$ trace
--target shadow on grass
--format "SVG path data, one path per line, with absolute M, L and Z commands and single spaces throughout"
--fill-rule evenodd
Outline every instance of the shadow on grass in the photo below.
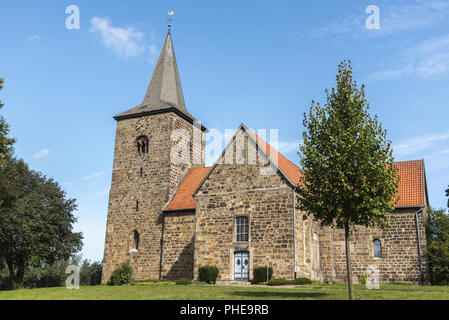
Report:
M 317 292 L 299 292 L 283 291 L 271 292 L 267 291 L 263 292 L 257 291 L 237 291 L 235 292 L 230 292 L 230 295 L 244 297 L 263 298 L 261 297 L 268 298 L 274 297 L 281 298 L 293 299 L 295 298 L 299 299 L 314 298 L 322 298 L 329 295 L 327 293 Z

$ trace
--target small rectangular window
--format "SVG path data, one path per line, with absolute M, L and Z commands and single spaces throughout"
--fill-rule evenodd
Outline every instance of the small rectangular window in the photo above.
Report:
M 248 242 L 249 227 L 248 226 L 248 217 L 237 217 L 236 220 L 236 242 Z

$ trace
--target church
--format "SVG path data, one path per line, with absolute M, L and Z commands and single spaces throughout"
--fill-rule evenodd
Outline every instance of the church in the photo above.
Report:
M 102 280 L 107 283 L 113 270 L 123 262 L 129 261 L 133 268 L 133 277 L 138 280 L 187 278 L 198 280 L 198 267 L 211 264 L 219 268 L 218 281 L 250 281 L 254 267 L 269 265 L 273 268 L 273 277 L 291 279 L 303 277 L 321 281 L 346 281 L 346 269 L 344 231 L 329 227 L 321 227 L 320 223 L 304 216 L 295 206 L 297 200 L 296 187 L 301 179 L 299 167 L 278 152 L 253 131 L 242 123 L 212 167 L 205 167 L 205 136 L 208 129 L 186 110 L 171 34 L 169 30 L 146 93 L 141 104 L 114 117 L 117 123 L 111 188 L 109 197 Z M 389 214 L 390 227 L 383 229 L 358 227 L 350 236 L 350 249 L 353 278 L 360 282 L 367 269 L 377 268 L 380 281 L 422 283 L 426 282 L 428 269 L 425 228 L 428 200 L 424 160 L 396 162 L 400 178 L 398 202 L 395 210 Z

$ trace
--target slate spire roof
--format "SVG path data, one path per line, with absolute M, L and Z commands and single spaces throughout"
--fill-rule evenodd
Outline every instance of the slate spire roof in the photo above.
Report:
M 165 41 L 156 65 L 148 88 L 141 104 L 116 116 L 115 119 L 117 120 L 145 115 L 155 113 L 174 111 L 182 116 L 186 117 L 190 120 L 196 120 L 193 116 L 188 113 L 185 104 L 177 64 L 171 34 L 169 29 Z

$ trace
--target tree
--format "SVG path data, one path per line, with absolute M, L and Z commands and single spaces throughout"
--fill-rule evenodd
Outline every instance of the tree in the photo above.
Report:
M 437 210 L 429 208 L 428 213 L 428 218 L 426 228 L 427 250 L 429 260 L 430 282 L 434 285 L 449 285 L 449 217 L 443 209 Z
M 313 101 L 308 116 L 305 112 L 303 123 L 306 129 L 303 133 L 303 142 L 299 153 L 303 179 L 298 188 L 299 197 L 298 208 L 307 215 L 311 215 L 324 226 L 334 226 L 345 230 L 345 241 L 349 296 L 353 300 L 351 268 L 349 249 L 349 232 L 357 225 L 369 227 L 374 226 L 384 227 L 387 223 L 388 213 L 393 211 L 395 206 L 392 200 L 396 195 L 398 186 L 397 175 L 391 148 L 391 142 L 386 139 L 386 134 L 378 120 L 377 115 L 371 117 L 363 86 L 359 89 L 356 82 L 352 80 L 352 70 L 350 62 L 343 61 L 338 67 L 337 86 L 330 92 L 326 90 L 327 101 L 324 106 Z
M 446 197 L 448 197 L 447 202 L 447 206 L 449 209 L 449 186 L 446 190 Z
M 40 266 L 44 263 L 50 264 L 59 259 L 68 259 L 74 252 L 78 252 L 82 245 L 82 235 L 72 231 L 73 224 L 77 221 L 72 212 L 76 209 L 75 199 L 65 199 L 65 193 L 53 179 L 49 179 L 38 172 L 29 169 L 27 165 L 21 160 L 11 159 L 4 171 L 8 184 L 9 196 L 0 207 L 0 258 L 6 263 L 11 279 L 19 288 L 23 283 L 24 274 L 28 266 Z
M 2 116 L 0 116 L 0 161 L 4 159 L 6 157 L 10 156 L 12 152 L 12 147 L 15 141 L 13 138 L 9 138 L 8 135 L 9 131 L 9 127 L 8 125 Z M 0 91 L 3 87 L 4 83 L 4 79 L 0 78 Z M 4 105 L 0 100 L 0 108 L 1 110 Z
M 8 197 L 8 189 L 6 188 L 7 182 L 4 175 L 3 171 L 12 154 L 13 149 L 13 145 L 16 140 L 8 137 L 9 127 L 4 118 L 0 114 L 0 206 L 4 200 Z M 4 79 L 0 78 L 0 91 L 3 87 Z M 0 110 L 4 105 L 0 100 Z M 0 260 L 0 270 L 2 263 Z

